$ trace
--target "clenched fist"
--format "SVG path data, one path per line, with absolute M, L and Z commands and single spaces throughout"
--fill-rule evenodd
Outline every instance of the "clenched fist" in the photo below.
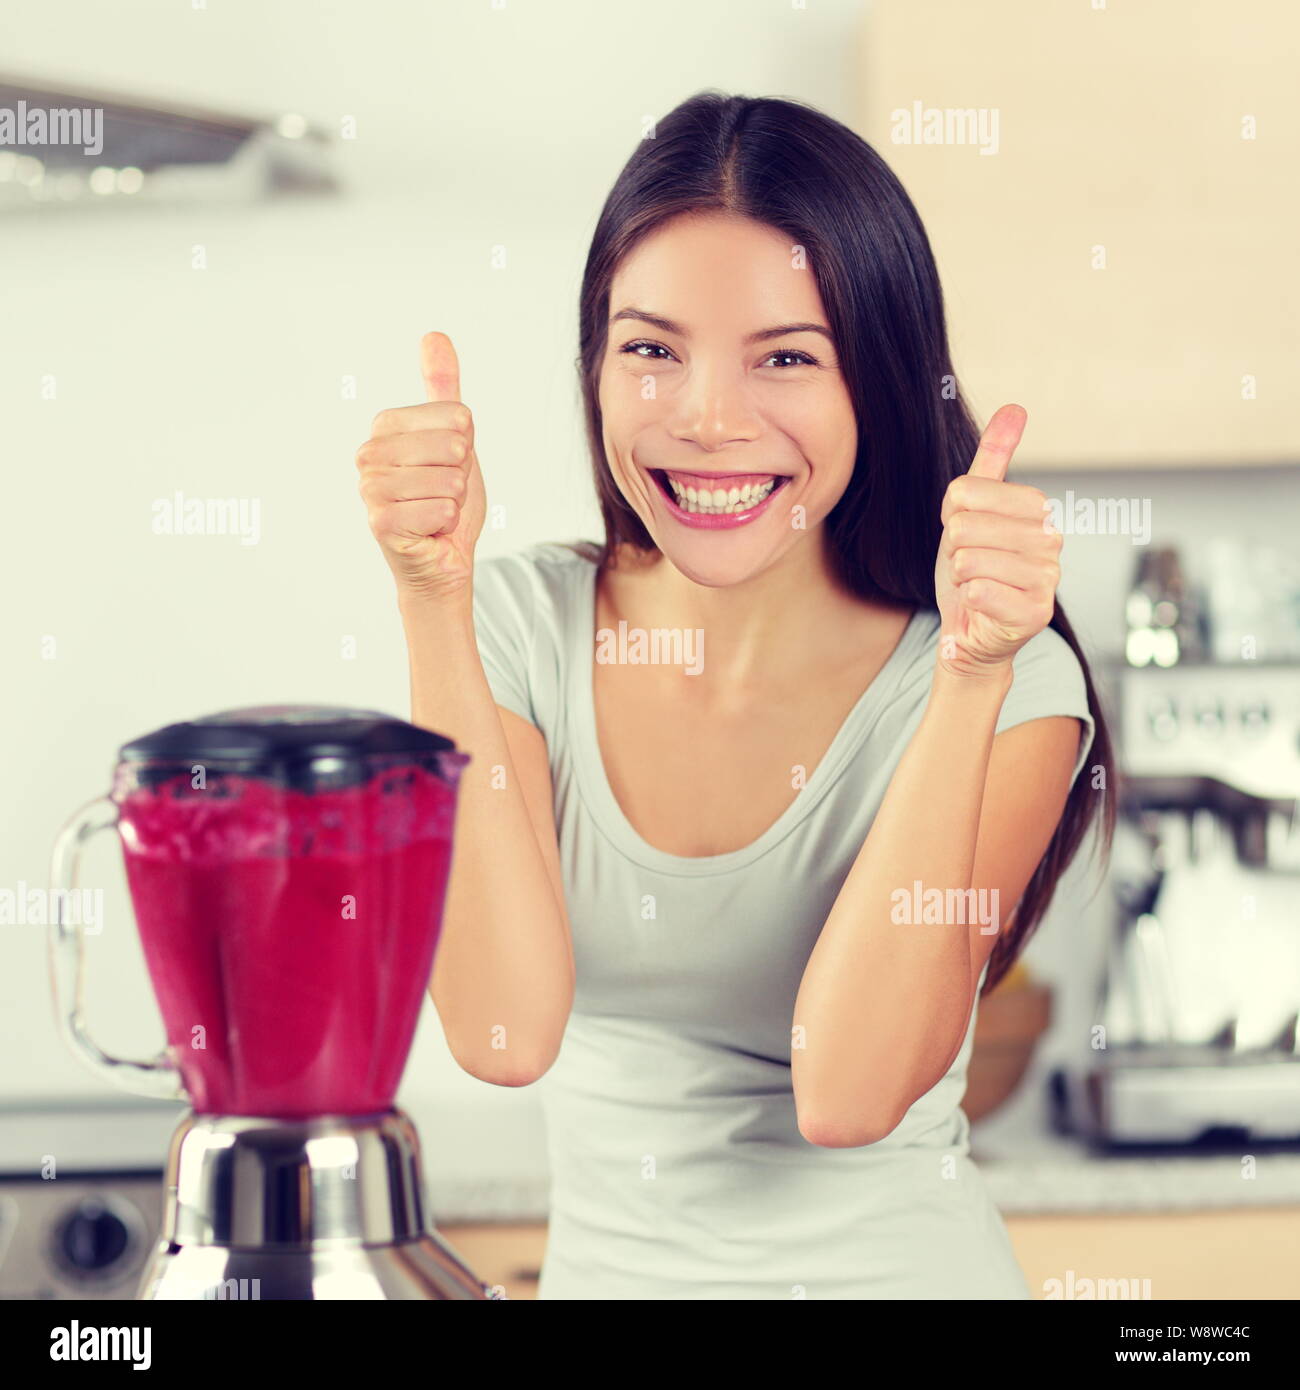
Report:
M 474 446 L 474 427 L 470 409 L 460 401 L 459 362 L 449 337 L 434 331 L 421 340 L 421 366 L 428 403 L 380 411 L 372 423 L 372 436 L 357 450 L 356 461 L 360 473 L 359 490 L 367 506 L 369 523 L 402 594 L 430 597 L 468 596 L 473 564 L 473 551 L 485 518 L 485 492 Z
M 1060 577 L 1061 534 L 1050 525 L 1045 495 L 1036 488 L 1006 481 L 1007 468 L 1023 431 L 1027 415 L 1019 405 L 1004 405 L 994 415 L 984 431 L 969 471 L 949 483 L 941 510 L 943 529 L 935 570 L 936 601 L 940 614 L 940 663 L 955 675 L 984 675 L 1008 666 L 1018 649 L 1049 624 L 1055 612 L 1055 596 Z

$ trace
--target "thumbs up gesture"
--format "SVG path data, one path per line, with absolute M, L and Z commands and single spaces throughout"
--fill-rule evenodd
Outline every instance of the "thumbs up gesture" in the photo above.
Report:
M 485 492 L 474 445 L 474 425 L 470 409 L 460 401 L 459 362 L 449 336 L 433 331 L 421 340 L 421 364 L 427 403 L 383 410 L 373 420 L 371 436 L 356 453 L 360 492 L 366 504 L 369 523 L 402 593 L 428 597 L 468 596 L 475 548 L 486 512 Z
M 1047 499 L 1039 489 L 1006 481 L 1007 468 L 1026 424 L 1027 414 L 1019 405 L 1004 405 L 994 414 L 983 433 L 969 471 L 948 484 L 941 511 L 943 529 L 935 570 L 936 600 L 941 619 L 939 663 L 960 677 L 993 674 L 1008 668 L 1017 650 L 1049 624 L 1054 613 L 1062 535 L 1049 524 Z

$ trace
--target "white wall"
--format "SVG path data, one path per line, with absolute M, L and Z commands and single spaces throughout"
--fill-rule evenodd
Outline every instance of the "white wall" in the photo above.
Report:
M 484 536 L 484 553 L 596 530 L 573 373 L 577 289 L 589 234 L 604 194 L 639 136 L 642 122 L 700 88 L 802 97 L 849 121 L 860 107 L 857 34 L 865 7 L 851 0 L 810 0 L 804 10 L 778 0 L 538 0 L 353 3 L 212 0 L 197 12 L 180 0 L 54 3 L 0 10 L 0 51 L 6 71 L 260 113 L 296 109 L 329 126 L 355 116 L 359 139 L 338 146 L 348 191 L 341 199 L 162 215 L 133 210 L 0 220 L 6 276 L 0 370 L 6 492 L 0 514 L 5 658 L 0 886 L 44 883 L 53 835 L 71 809 L 104 790 L 120 742 L 166 722 L 239 704 L 286 700 L 353 703 L 407 713 L 405 658 L 386 570 L 366 530 L 351 458 L 377 408 L 419 399 L 416 342 L 432 326 L 451 332 L 458 345 L 492 502 L 506 505 L 507 528 Z M 1218 529 L 1279 544 L 1294 518 L 1295 472 L 1033 479 L 1048 489 L 1151 497 L 1157 541 L 1199 541 Z M 0 1097 L 103 1092 L 64 1050 L 52 1027 L 41 929 L 0 926 Z M 144 1053 L 161 1042 L 111 843 L 93 850 L 86 881 L 110 887 L 111 928 L 92 942 L 91 1019 L 114 1049 Z M 1126 537 L 1071 538 L 1062 595 L 1086 640 L 1113 651 L 1134 551 Z M 151 501 L 175 493 L 259 498 L 264 535 L 254 548 L 229 538 L 152 536 Z M 429 1008 L 403 1095 L 456 1093 L 519 1108 L 532 1097 L 484 1088 L 454 1070 Z M 1080 896 L 1064 889 L 1033 954 L 1051 979 L 1070 980 Z M 508 268 L 489 270 L 489 248 L 507 247 Z M 193 245 L 206 247 L 208 270 L 190 269 Z M 40 658 L 44 635 L 57 638 L 57 660 Z M 357 378 L 356 400 L 340 398 L 345 375 Z M 57 399 L 40 399 L 45 374 L 55 379 Z M 359 643 L 355 661 L 340 656 L 347 635 Z
M 742 0 L 662 0 L 654 6 L 586 0 L 336 3 L 214 0 L 194 11 L 182 0 L 52 3 L 0 11 L 0 53 L 7 73 L 263 114 L 295 109 L 332 128 L 354 116 L 359 138 L 338 147 L 348 192 L 339 199 L 164 214 L 129 208 L 0 220 L 6 275 L 0 378 L 6 466 L 0 561 L 3 565 L 5 681 L 0 885 L 44 884 L 54 832 L 75 807 L 106 790 L 116 748 L 127 738 L 175 720 L 242 704 L 302 700 L 408 711 L 405 657 L 387 572 L 366 527 L 351 458 L 377 409 L 420 399 L 417 339 L 435 326 L 454 335 L 492 502 L 506 505 L 507 528 L 485 536 L 484 553 L 596 531 L 575 386 L 577 289 L 590 232 L 608 187 L 640 137 L 641 123 L 701 88 L 805 97 L 844 119 L 852 109 L 859 3 L 817 0 L 806 9 Z M 65 1051 L 52 1026 L 41 928 L 0 926 L 0 1098 L 104 1093 Z M 111 1050 L 145 1055 L 163 1040 L 130 921 L 116 847 L 104 840 L 89 855 L 85 882 L 109 888 L 109 928 L 92 942 L 89 1018 Z M 262 541 L 152 535 L 151 502 L 177 492 L 260 500 Z M 490 1092 L 454 1069 L 429 1007 L 403 1097 Z M 496 1093 L 482 1104 L 527 1105 L 526 1093 Z M 507 247 L 507 269 L 489 269 L 490 247 Z M 208 269 L 191 269 L 193 246 L 205 247 Z M 57 659 L 41 659 L 44 636 L 57 639 Z M 357 378 L 356 400 L 340 398 L 346 375 Z M 357 638 L 356 659 L 341 658 L 344 637 Z M 40 398 L 48 374 L 58 396 Z

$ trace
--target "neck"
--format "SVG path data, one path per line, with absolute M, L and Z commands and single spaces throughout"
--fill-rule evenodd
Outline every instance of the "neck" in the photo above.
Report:
M 698 584 L 681 573 L 659 552 L 640 557 L 633 552 L 609 575 L 605 590 L 609 616 L 633 625 L 704 630 L 710 671 L 729 680 L 745 680 L 776 670 L 789 673 L 812 669 L 849 646 L 860 649 L 877 637 L 891 649 L 898 636 L 900 622 L 911 606 L 901 603 L 860 599 L 843 588 L 834 575 L 820 527 L 772 565 L 740 583 L 719 588 Z

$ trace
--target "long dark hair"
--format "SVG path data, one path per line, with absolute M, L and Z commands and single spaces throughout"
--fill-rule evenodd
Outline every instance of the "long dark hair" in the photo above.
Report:
M 826 310 L 859 428 L 858 452 L 848 489 L 825 521 L 831 563 L 844 586 L 858 597 L 934 607 L 934 565 L 942 531 L 940 512 L 946 486 L 971 465 L 980 433 L 956 383 L 948 347 L 942 292 L 929 242 L 913 203 L 880 156 L 853 131 L 803 102 L 705 92 L 689 98 L 656 124 L 623 168 L 602 209 L 587 259 L 580 300 L 580 373 L 589 446 L 606 535 L 593 558 L 602 566 L 611 564 L 620 544 L 653 551 L 655 542 L 617 488 L 604 452 L 597 383 L 606 346 L 610 283 L 622 259 L 654 228 L 681 213 L 730 212 L 767 224 L 804 249 Z M 983 992 L 991 990 L 1012 965 L 1051 902 L 1057 881 L 1074 857 L 1098 809 L 1098 798 L 1085 769 L 1074 785 L 1053 836 L 991 958 Z M 1112 741 L 1085 658 L 1059 603 L 1051 624 L 1081 660 L 1095 731 L 1089 762 L 1101 779 L 1101 846 L 1108 851 L 1115 819 Z

